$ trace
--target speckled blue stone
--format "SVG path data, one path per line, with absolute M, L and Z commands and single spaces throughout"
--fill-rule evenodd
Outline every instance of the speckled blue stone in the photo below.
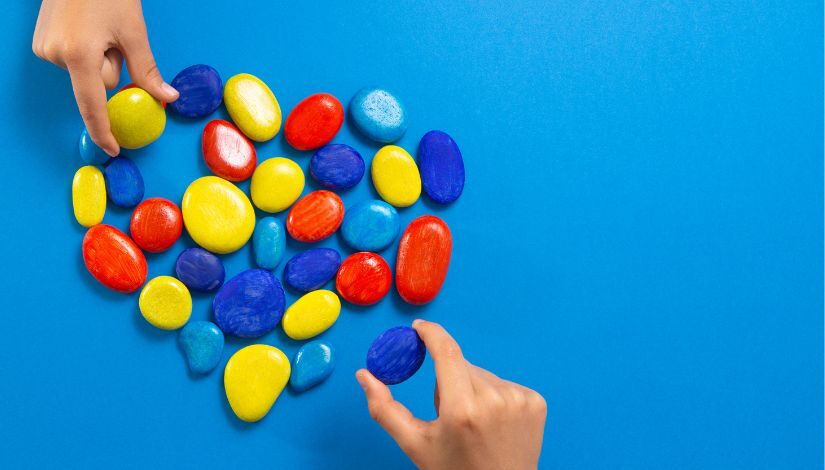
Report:
M 357 203 L 347 210 L 341 226 L 341 234 L 346 243 L 356 250 L 376 252 L 385 249 L 396 239 L 400 228 L 399 216 L 395 208 L 386 202 L 378 200 L 368 200 Z
M 206 116 L 215 111 L 220 105 L 222 101 L 223 85 L 219 73 L 212 67 L 200 64 L 188 67 L 176 75 L 170 84 L 180 93 L 179 99 L 167 105 L 175 112 L 185 117 L 194 118 Z
M 289 383 L 296 391 L 304 391 L 322 382 L 330 376 L 334 369 L 334 361 L 333 350 L 329 344 L 321 341 L 311 341 L 302 346 L 296 354 L 293 361 Z
M 215 255 L 202 248 L 197 247 L 184 250 L 178 257 L 175 266 L 176 277 L 191 290 L 201 292 L 212 292 L 218 289 L 223 283 L 225 276 L 225 269 L 220 259 Z
M 416 373 L 422 364 L 426 353 L 426 347 L 415 330 L 409 327 L 400 326 L 391 328 L 380 335 L 371 345 L 367 354 L 367 369 L 378 379 L 388 385 L 400 383 L 406 380 Z
M 224 345 L 224 336 L 220 329 L 214 324 L 208 321 L 191 321 L 181 331 L 179 337 L 180 344 L 186 356 L 190 369 L 194 372 L 204 374 L 210 372 L 217 366 L 221 359 Z
M 378 88 L 365 88 L 356 93 L 350 103 L 350 112 L 353 122 L 360 131 L 371 139 L 383 143 L 393 143 L 402 137 L 406 130 L 406 112 L 401 102 L 389 91 Z
M 305 251 L 294 256 L 287 262 L 284 271 L 284 280 L 288 285 L 297 290 L 307 292 L 321 288 L 335 275 L 341 263 L 341 256 L 335 249 L 327 248 L 318 248 Z
M 365 163 L 360 154 L 350 146 L 342 144 L 331 144 L 323 147 L 316 152 L 310 161 L 310 173 L 319 184 L 326 188 L 334 190 L 343 190 L 351 188 L 359 183 L 365 173 Z
M 109 161 L 110 157 L 99 147 L 93 142 L 85 127 L 80 136 L 79 143 L 79 152 L 81 157 L 84 162 L 90 165 L 101 165 Z
M 136 164 L 129 159 L 123 156 L 119 156 L 111 159 L 104 169 L 104 177 L 108 196 L 112 203 L 120 207 L 134 207 L 143 199 L 144 193 L 144 182 L 141 174 Z
M 285 297 L 283 289 L 279 281 L 268 271 L 260 269 L 251 269 L 242 272 L 225 283 L 217 293 L 213 301 L 213 312 L 216 322 L 224 333 L 245 338 L 251 338 L 260 336 L 272 330 L 278 323 L 283 315 L 285 306 Z
M 253 236 L 253 249 L 256 263 L 259 267 L 264 269 L 273 270 L 277 267 L 284 255 L 286 248 L 286 240 L 285 231 L 282 223 L 277 219 L 273 217 L 264 217 L 257 222 Z
M 465 169 L 462 155 L 455 141 L 447 134 L 441 131 L 434 130 L 425 134 L 420 141 L 418 153 L 418 165 L 421 176 L 423 188 L 426 194 L 434 201 L 441 204 L 447 204 L 455 201 L 462 193 L 465 181 Z

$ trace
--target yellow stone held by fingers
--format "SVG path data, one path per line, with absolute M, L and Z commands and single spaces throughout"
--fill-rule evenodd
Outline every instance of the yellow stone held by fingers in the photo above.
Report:
M 421 191 L 421 177 L 416 163 L 406 150 L 394 145 L 388 145 L 381 148 L 373 158 L 371 166 L 371 174 L 374 186 L 381 197 L 390 204 L 397 207 L 406 207 L 415 203 L 419 198 Z
M 288 158 L 278 157 L 266 160 L 257 166 L 251 179 L 250 192 L 253 203 L 261 210 L 273 213 L 282 211 L 288 208 L 300 197 L 305 185 L 305 176 L 299 165 Z
M 294 340 L 304 340 L 318 335 L 330 328 L 336 321 L 340 313 L 341 305 L 339 298 L 334 292 L 327 290 L 316 290 L 306 294 L 293 303 L 286 311 L 282 319 L 282 326 L 287 335 Z
M 139 308 L 144 318 L 155 327 L 166 330 L 172 330 L 180 328 L 185 325 L 191 316 L 192 306 L 192 299 L 188 289 L 180 280 L 170 276 L 159 276 L 149 281 L 142 289 L 139 298 Z
M 256 422 L 263 418 L 269 411 L 289 380 L 291 369 L 289 360 L 281 350 L 272 346 L 260 344 L 255 344 L 243 348 L 236 352 L 227 362 L 224 373 L 224 385 L 227 399 L 233 411 L 237 417 L 246 422 Z
M 181 208 L 185 226 L 192 239 L 200 246 L 213 253 L 226 254 L 240 249 L 251 237 L 255 224 L 255 216 L 253 207 L 246 195 L 232 183 L 215 176 L 206 176 L 197 179 L 189 185 L 182 199 Z
M 76 219 L 79 224 L 85 227 L 89 227 L 101 223 L 105 214 L 106 204 L 106 190 L 104 177 L 101 171 L 95 166 L 83 166 L 75 173 L 72 184 L 72 199 L 74 214 Z
M 228 112 L 236 125 L 244 134 L 254 141 L 263 142 L 271 139 L 277 134 L 280 128 L 282 119 L 281 110 L 277 100 L 270 88 L 262 81 L 251 74 L 241 73 L 230 78 L 225 84 L 223 94 L 224 102 Z
M 128 88 L 117 93 L 107 102 L 107 109 L 112 133 L 120 146 L 129 149 L 135 149 L 143 147 L 157 140 L 163 132 L 166 124 L 166 115 L 161 103 L 144 90 L 139 88 Z

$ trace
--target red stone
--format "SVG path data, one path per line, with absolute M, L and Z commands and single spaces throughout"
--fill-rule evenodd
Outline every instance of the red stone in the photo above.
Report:
M 290 112 L 285 124 L 285 137 L 288 143 L 298 150 L 310 150 L 319 148 L 330 142 L 335 136 L 341 127 L 344 119 L 344 110 L 339 100 L 332 95 L 325 93 L 319 93 L 310 96 L 303 100 Z
M 137 85 L 133 83 L 129 83 L 118 90 L 118 92 L 121 91 L 132 88 L 137 88 Z M 166 108 L 167 103 L 162 101 L 161 100 L 161 104 L 164 109 Z
M 85 265 L 94 278 L 107 287 L 120 292 L 128 293 L 137 290 L 145 282 L 147 275 L 147 263 L 144 255 L 135 243 L 124 233 L 112 226 L 103 224 L 98 224 L 88 229 L 82 243 L 82 252 Z
M 146 251 L 156 253 L 164 251 L 171 247 L 177 241 L 181 234 L 183 226 L 181 210 L 172 202 L 163 198 L 150 198 L 140 203 L 133 212 L 130 223 L 130 234 L 137 245 Z
M 349 302 L 358 305 L 371 305 L 381 300 L 388 292 L 392 283 L 392 275 L 389 265 L 380 255 L 369 252 L 358 252 L 345 259 L 339 268 L 336 279 L 336 289 L 343 298 Z
M 257 164 L 256 150 L 252 142 L 236 127 L 230 122 L 218 119 L 209 122 L 205 127 L 202 134 L 202 150 L 206 164 L 215 175 L 230 181 L 242 181 L 252 176 Z
M 341 224 L 344 214 L 344 204 L 338 195 L 332 192 L 324 190 L 319 190 L 308 194 L 293 205 L 289 213 L 286 224 L 288 233 L 295 239 L 302 242 L 315 242 L 325 239 L 334 233 Z
M 410 304 L 424 304 L 433 300 L 440 290 L 447 274 L 452 250 L 452 238 L 448 227 L 445 222 L 436 216 L 426 215 L 413 220 L 405 230 L 400 241 L 397 255 L 396 272 L 396 286 L 401 297 Z

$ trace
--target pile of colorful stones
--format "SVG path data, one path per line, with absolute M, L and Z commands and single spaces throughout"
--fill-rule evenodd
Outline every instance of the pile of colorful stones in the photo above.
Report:
M 148 323 L 163 330 L 180 330 L 179 340 L 192 372 L 209 374 L 221 361 L 225 335 L 256 339 L 280 325 L 288 337 L 302 341 L 318 336 L 336 323 L 344 301 L 361 306 L 375 304 L 387 295 L 393 284 L 392 268 L 379 253 L 397 241 L 400 230 L 397 208 L 415 204 L 422 190 L 437 204 L 450 204 L 462 194 L 464 183 L 464 161 L 453 138 L 441 131 L 429 131 L 420 141 L 417 161 L 403 148 L 390 144 L 405 135 L 407 117 L 403 105 L 391 92 L 376 88 L 362 89 L 350 100 L 349 115 L 357 129 L 372 140 L 386 144 L 375 154 L 370 165 L 372 182 L 382 200 L 364 200 L 346 209 L 336 192 L 352 188 L 363 179 L 366 164 L 357 150 L 345 144 L 330 144 L 343 124 L 345 112 L 337 97 L 322 92 L 308 97 L 295 106 L 284 122 L 284 139 L 298 151 L 316 150 L 309 163 L 309 173 L 324 189 L 303 194 L 306 179 L 302 168 L 290 158 L 270 158 L 259 163 L 254 143 L 274 138 L 282 126 L 281 108 L 270 88 L 257 77 L 242 72 L 224 83 L 215 68 L 198 64 L 181 71 L 172 82 L 181 97 L 167 108 L 186 118 L 205 118 L 224 104 L 233 122 L 217 119 L 206 123 L 202 133 L 202 154 L 211 174 L 190 183 L 179 205 L 165 198 L 144 198 L 144 181 L 137 165 L 125 156 L 110 158 L 91 141 L 85 129 L 80 138 L 80 155 L 89 164 L 76 171 L 71 190 L 76 221 L 88 229 L 82 243 L 83 260 L 90 274 L 104 286 L 126 294 L 140 289 L 139 310 Z M 224 385 L 229 404 L 239 419 L 252 422 L 264 418 L 287 383 L 299 392 L 323 382 L 334 370 L 334 349 L 325 340 L 304 343 L 291 362 L 280 349 L 260 343 L 237 350 L 224 367 Z M 402 300 L 419 306 L 436 298 L 447 274 L 453 243 L 447 223 L 429 214 L 412 221 L 399 237 L 394 283 Z M 131 84 L 114 95 L 107 103 L 112 132 L 123 149 L 135 149 L 148 145 L 160 137 L 166 124 L 166 105 Z M 421 365 L 427 351 L 414 329 L 401 326 L 384 331 L 368 349 L 366 367 L 382 382 L 396 385 L 413 375 Z M 281 281 L 273 273 L 283 260 L 287 236 L 304 243 L 316 243 L 340 230 L 343 240 L 356 252 L 344 259 L 335 248 L 311 248 L 286 260 L 282 282 L 305 295 L 287 307 Z M 185 249 L 177 258 L 174 273 L 147 280 L 147 262 L 143 252 L 160 253 L 172 247 L 184 230 L 199 247 Z M 256 266 L 225 281 L 225 270 L 219 255 L 237 251 L 251 239 Z M 189 321 L 192 309 L 191 291 L 214 293 L 212 312 L 214 321 Z M 127 233 L 103 222 L 108 199 L 114 206 L 134 208 Z M 271 215 L 257 219 L 254 207 L 269 215 L 288 210 L 285 224 Z M 249 196 L 234 184 L 251 178 Z M 333 278 L 337 293 L 323 288 Z

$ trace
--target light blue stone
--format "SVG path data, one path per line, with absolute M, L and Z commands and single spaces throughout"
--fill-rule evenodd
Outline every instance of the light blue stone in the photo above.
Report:
M 356 93 L 350 103 L 350 111 L 353 121 L 358 129 L 369 138 L 378 142 L 387 143 L 395 142 L 403 136 L 407 128 L 406 119 L 406 113 L 403 105 L 393 94 L 386 90 L 378 88 L 365 88 Z
M 347 210 L 341 228 L 341 234 L 347 244 L 356 250 L 376 252 L 385 249 L 396 239 L 400 228 L 399 217 L 395 208 L 383 201 L 377 200 L 367 200 L 356 204 Z
M 264 269 L 273 270 L 277 267 L 284 255 L 286 248 L 286 239 L 283 224 L 277 219 L 273 217 L 264 217 L 257 222 L 254 232 L 253 239 L 253 249 L 256 263 L 259 267 Z
M 320 341 L 313 341 L 305 344 L 296 354 L 293 360 L 292 369 L 290 379 L 290 385 L 297 391 L 304 391 L 324 381 L 330 376 L 334 369 L 334 359 L 332 347 L 327 343 Z
M 188 323 L 181 331 L 179 337 L 179 341 L 188 361 L 189 366 L 192 371 L 198 373 L 207 373 L 213 370 L 217 366 L 221 359 L 224 345 L 224 336 L 220 329 L 214 324 L 208 321 L 194 321 Z
M 84 127 L 79 140 L 79 153 L 84 162 L 90 165 L 101 165 L 109 161 L 110 157 L 99 147 L 93 142 L 86 129 Z

